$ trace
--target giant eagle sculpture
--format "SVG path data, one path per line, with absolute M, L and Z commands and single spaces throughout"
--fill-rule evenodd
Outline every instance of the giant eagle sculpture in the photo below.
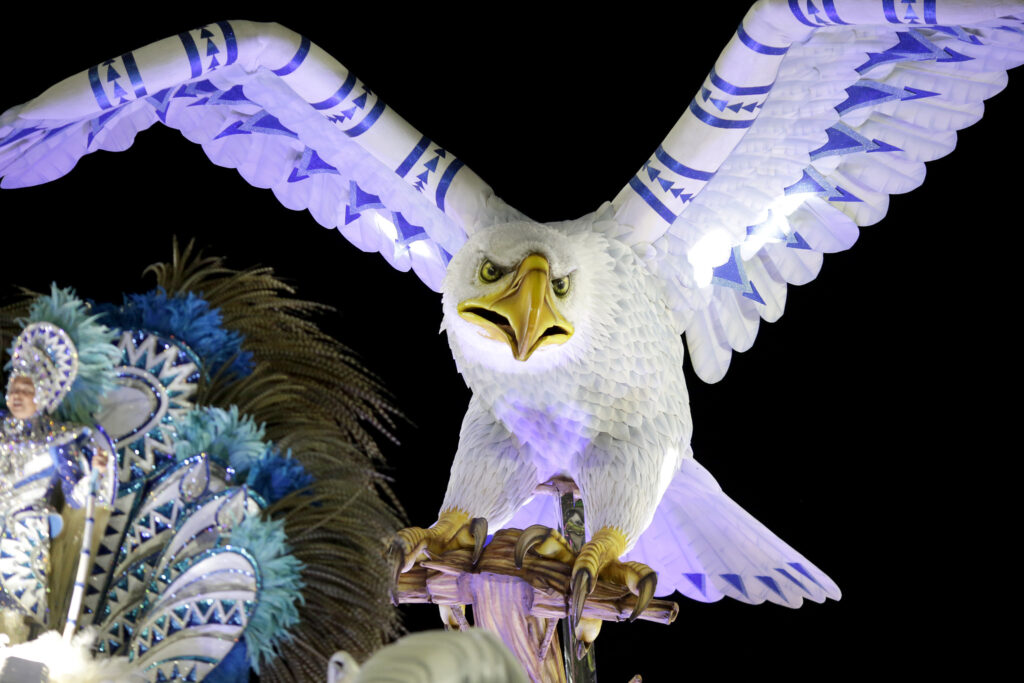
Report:
M 675 590 L 698 600 L 732 599 L 793 605 L 841 596 L 835 582 L 728 498 L 689 450 L 691 431 L 680 334 L 697 375 L 711 383 L 724 377 L 733 353 L 751 347 L 761 322 L 781 317 L 788 287 L 813 280 L 825 254 L 850 248 L 861 227 L 883 219 L 890 195 L 914 190 L 924 179 L 924 163 L 951 152 L 958 131 L 980 119 L 983 101 L 1005 87 L 1007 70 L 1024 62 L 1024 5 L 1018 2 L 815 0 L 758 2 L 744 19 L 678 122 L 616 197 L 587 216 L 559 223 L 538 224 L 506 204 L 449 150 L 413 129 L 352 74 L 307 39 L 277 25 L 222 20 L 98 64 L 0 116 L 0 187 L 13 188 L 48 182 L 69 172 L 81 156 L 97 150 L 123 150 L 156 121 L 179 130 L 220 165 L 236 168 L 250 184 L 271 189 L 286 207 L 309 210 L 315 220 L 442 293 L 443 324 L 460 372 L 473 392 L 437 524 L 406 530 L 395 541 L 405 569 L 425 551 L 478 546 L 485 533 L 504 526 L 531 527 L 521 546 L 572 562 L 573 619 L 580 620 L 582 600 L 602 574 L 629 584 L 643 601 Z M 573 478 L 586 505 L 589 541 L 576 556 L 553 531 L 554 509 L 533 489 L 558 474 Z

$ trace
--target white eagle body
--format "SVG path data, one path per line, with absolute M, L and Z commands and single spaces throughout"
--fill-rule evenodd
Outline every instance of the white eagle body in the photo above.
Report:
M 767 600 L 797 608 L 805 597 L 818 601 L 840 597 L 840 591 L 829 578 L 726 496 L 708 472 L 694 460 L 690 445 L 692 424 L 683 370 L 684 349 L 661 283 L 634 249 L 613 236 L 622 230 L 605 210 L 581 220 L 552 225 L 516 221 L 475 233 L 451 261 L 443 287 L 444 324 L 457 366 L 473 392 L 441 511 L 458 509 L 487 520 L 489 528 L 526 528 L 536 523 L 556 527 L 559 513 L 551 496 L 532 497 L 537 486 L 561 474 L 576 482 L 584 502 L 588 537 L 601 528 L 614 528 L 625 536 L 629 558 L 650 566 L 658 575 L 658 596 L 678 591 L 705 602 L 727 595 L 752 604 Z M 551 278 L 571 276 L 571 287 L 558 306 L 576 330 L 563 344 L 542 346 L 524 362 L 513 357 L 508 344 L 481 333 L 479 326 L 460 317 L 457 304 L 480 293 L 479 266 L 486 259 L 507 270 L 538 252 L 551 263 Z
M 775 322 L 784 312 L 788 287 L 813 281 L 826 254 L 849 249 L 863 227 L 885 217 L 890 195 L 911 191 L 924 181 L 925 163 L 953 151 L 957 132 L 981 119 L 984 101 L 1005 87 L 1008 70 L 1024 62 L 1024 3 L 1018 0 L 824 1 L 759 0 L 743 20 L 678 122 L 613 200 L 585 219 L 541 226 L 507 205 L 450 151 L 418 132 L 312 41 L 278 25 L 226 20 L 188 31 L 93 66 L 0 115 L 0 186 L 14 188 L 48 182 L 70 171 L 81 156 L 98 150 L 123 151 L 141 130 L 158 122 L 179 130 L 219 165 L 236 169 L 250 184 L 269 189 L 289 209 L 308 209 L 317 222 L 443 293 L 444 324 L 459 371 L 473 391 L 442 509 L 485 518 L 491 528 L 555 523 L 552 497 L 531 497 L 535 487 L 555 475 L 570 475 L 582 492 L 589 531 L 615 530 L 628 554 L 658 573 L 658 595 L 677 590 L 697 600 L 770 601 L 789 606 L 841 595 L 829 578 L 729 499 L 690 453 L 691 428 L 680 334 L 695 374 L 709 383 L 725 377 L 733 352 L 750 349 L 762 321 Z M 499 301 L 525 271 L 538 304 L 558 323 L 525 340 L 505 314 L 466 311 L 467 301 Z
M 474 395 L 465 419 L 443 508 L 458 507 L 485 517 L 494 529 L 506 524 L 540 484 L 560 474 L 574 479 L 588 504 L 586 519 L 589 528 L 614 527 L 624 532 L 632 545 L 651 522 L 657 504 L 683 459 L 688 456 L 692 428 L 683 371 L 683 346 L 655 279 L 634 251 L 586 219 L 553 227 L 518 222 L 494 228 L 467 243 L 451 262 L 443 292 L 444 323 L 458 367 Z M 505 257 L 508 264 L 518 263 L 530 253 L 545 253 L 552 265 L 552 276 L 573 273 L 572 286 L 563 303 L 563 313 L 576 325 L 576 332 L 565 344 L 540 347 L 525 363 L 513 358 L 507 345 L 479 334 L 476 326 L 459 318 L 454 307 L 476 287 L 477 264 L 485 254 L 479 243 L 487 244 L 486 255 Z

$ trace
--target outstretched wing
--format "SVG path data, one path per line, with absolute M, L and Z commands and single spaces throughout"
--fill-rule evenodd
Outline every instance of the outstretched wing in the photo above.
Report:
M 438 291 L 448 260 L 475 228 L 516 216 L 483 182 L 448 151 L 416 131 L 343 66 L 306 38 L 278 25 L 239 21 L 222 21 L 171 37 L 106 61 L 53 86 L 37 98 L 0 115 L 0 187 L 15 188 L 48 182 L 68 173 L 82 156 L 96 150 L 123 151 L 133 143 L 136 134 L 159 121 L 199 144 L 215 164 L 236 169 L 253 186 L 272 189 L 282 204 L 294 210 L 307 209 L 322 226 L 336 228 L 362 251 L 379 252 L 397 270 L 413 269 L 428 286 Z
M 612 203 L 618 220 L 629 228 L 623 238 L 643 252 L 662 279 L 698 376 L 713 383 L 725 376 L 733 350 L 744 351 L 752 345 L 761 319 L 775 322 L 783 312 L 788 284 L 807 283 L 817 275 L 824 254 L 850 248 L 860 227 L 883 219 L 890 195 L 910 191 L 924 182 L 924 163 L 945 155 L 955 147 L 956 132 L 981 119 L 984 101 L 1006 86 L 1006 70 L 1024 62 L 1024 5 L 1018 2 L 812 0 L 805 2 L 762 0 L 749 12 L 694 99 L 671 133 Z

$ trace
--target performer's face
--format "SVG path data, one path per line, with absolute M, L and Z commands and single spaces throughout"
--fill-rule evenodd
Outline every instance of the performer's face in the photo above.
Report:
M 29 419 L 38 411 L 35 400 L 35 388 L 31 379 L 24 376 L 18 376 L 11 381 L 8 387 L 6 399 L 11 415 L 19 419 Z

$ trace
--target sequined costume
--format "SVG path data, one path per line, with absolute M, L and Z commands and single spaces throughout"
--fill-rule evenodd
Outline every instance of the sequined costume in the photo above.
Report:
M 100 450 L 111 451 L 104 434 L 83 426 L 60 423 L 40 414 L 25 420 L 1 413 L 0 434 L 0 526 L 0 609 L 17 612 L 45 627 L 48 623 L 46 592 L 49 569 L 50 540 L 60 532 L 61 518 L 52 503 L 57 502 L 59 487 L 66 505 L 77 508 L 84 505 L 88 492 L 92 458 Z M 105 503 L 111 483 L 109 468 L 99 488 Z
M 6 397 L 9 414 L 0 414 L 0 587 L 0 626 L 14 642 L 27 638 L 35 627 L 49 627 L 48 589 L 63 590 L 64 586 L 54 586 L 50 562 L 51 542 L 64 526 L 60 511 L 64 506 L 80 509 L 86 502 L 93 482 L 103 501 L 113 501 L 115 481 L 110 469 L 98 465 L 111 460 L 112 446 L 101 430 L 54 420 L 52 415 L 68 397 L 79 374 L 79 352 L 67 330 L 45 320 L 27 324 L 11 346 L 11 368 Z M 90 476 L 95 458 L 97 473 L 103 471 L 102 481 Z

